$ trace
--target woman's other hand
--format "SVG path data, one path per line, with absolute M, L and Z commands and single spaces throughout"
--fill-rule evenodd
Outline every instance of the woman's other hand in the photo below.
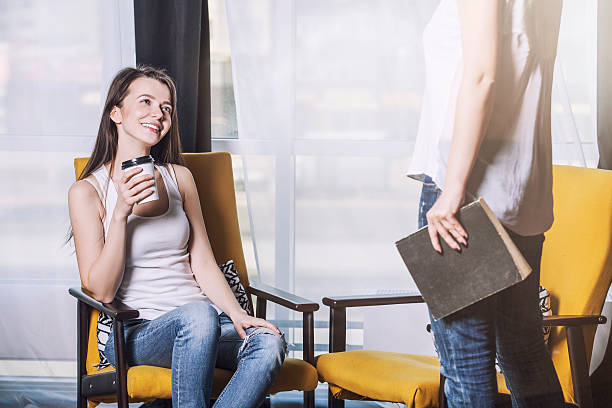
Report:
M 150 174 L 139 175 L 143 170 L 139 167 L 123 172 L 118 184 L 118 198 L 115 210 L 115 215 L 121 218 L 125 219 L 132 213 L 133 207 L 136 203 L 144 199 L 153 193 L 153 189 L 149 189 L 154 185 L 155 182 Z
M 461 251 L 460 243 L 467 247 L 467 242 L 468 234 L 456 218 L 456 215 L 463 202 L 464 196 L 464 192 L 460 189 L 454 189 L 450 188 L 444 190 L 432 207 L 427 213 L 426 216 L 428 223 L 428 230 L 431 242 L 433 247 L 437 252 L 442 253 L 442 248 L 438 236 L 439 234 L 449 246 L 457 251 Z
M 266 320 L 248 315 L 246 312 L 242 311 L 231 316 L 230 317 L 234 324 L 234 326 L 240 337 L 244 339 L 246 336 L 246 329 L 250 327 L 263 327 L 267 328 L 271 330 L 278 335 L 280 335 L 279 329 L 274 325 Z

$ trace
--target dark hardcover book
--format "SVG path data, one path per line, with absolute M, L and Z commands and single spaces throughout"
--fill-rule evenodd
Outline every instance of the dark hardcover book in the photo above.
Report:
M 426 226 L 396 243 L 398 250 L 431 312 L 436 320 L 447 316 L 515 284 L 526 278 L 531 272 L 531 268 L 513 242 L 507 232 L 482 198 L 461 208 L 457 217 L 468 234 L 468 245 L 459 252 L 451 248 L 440 238 L 443 250 L 441 254 L 435 251 L 431 244 Z

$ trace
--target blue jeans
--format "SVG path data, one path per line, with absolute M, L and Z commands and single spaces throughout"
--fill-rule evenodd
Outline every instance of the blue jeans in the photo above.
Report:
M 125 336 L 128 366 L 147 365 L 171 368 L 172 394 L 172 403 L 175 408 L 201 408 L 209 406 L 215 367 L 236 371 L 216 401 L 213 407 L 258 407 L 263 401 L 270 386 L 276 378 L 284 359 L 284 342 L 281 337 L 264 328 L 248 328 L 246 340 L 240 338 L 228 316 L 223 313 L 219 316 L 215 309 L 207 302 L 193 302 L 177 308 L 153 320 L 138 319 L 125 323 Z M 111 330 L 104 354 L 113 366 L 117 366 L 114 346 L 114 334 Z
M 497 385 L 495 361 L 497 357 L 511 394 L 513 407 L 531 407 L 554 408 L 564 406 L 563 395 L 550 355 L 544 341 L 541 327 L 542 321 L 538 293 L 541 255 L 544 235 L 522 236 L 507 230 L 515 243 L 533 270 L 528 279 L 449 316 L 436 321 L 429 315 L 443 374 L 446 378 L 444 390 L 449 407 L 494 408 L 497 395 Z M 430 178 L 425 178 L 419 208 L 419 227 L 427 225 L 426 215 L 441 193 Z

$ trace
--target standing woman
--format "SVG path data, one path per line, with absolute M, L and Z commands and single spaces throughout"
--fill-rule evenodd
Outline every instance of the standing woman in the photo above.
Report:
M 424 182 L 419 211 L 419 226 L 427 225 L 433 249 L 441 253 L 440 237 L 453 249 L 458 250 L 470 240 L 455 216 L 466 197 L 483 197 L 503 224 L 534 271 L 526 280 L 512 287 L 432 324 L 443 373 L 446 377 L 445 390 L 449 407 L 494 407 L 497 391 L 495 361 L 497 357 L 510 390 L 514 407 L 563 407 L 563 396 L 555 370 L 543 339 L 538 301 L 539 269 L 544 233 L 552 224 L 552 163 L 550 122 L 552 82 L 562 4 L 562 0 L 441 0 L 424 34 L 424 39 L 427 76 L 420 125 L 410 174 Z
M 115 301 L 139 312 L 141 317 L 125 324 L 125 336 L 128 364 L 161 366 L 172 369 L 172 403 L 175 408 L 208 407 L 211 394 L 214 368 L 219 367 L 236 371 L 215 403 L 215 407 L 258 407 L 281 368 L 284 357 L 283 342 L 276 327 L 264 320 L 252 317 L 242 310 L 217 265 L 207 236 L 195 183 L 191 174 L 182 164 L 176 109 L 176 89 L 172 80 L 165 72 L 149 67 L 121 69 L 110 86 L 91 158 L 79 179 L 69 190 L 69 210 L 82 287 L 97 300 L 106 303 Z M 156 163 L 154 179 L 137 167 L 122 172 L 121 162 L 147 155 L 152 155 Z M 105 357 L 115 366 L 114 337 L 112 330 L 105 348 Z M 152 194 L 156 183 L 159 200 L 136 204 Z

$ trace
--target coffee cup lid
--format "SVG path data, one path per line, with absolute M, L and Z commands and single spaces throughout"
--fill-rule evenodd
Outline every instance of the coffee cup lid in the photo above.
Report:
M 122 162 L 121 167 L 122 170 L 138 165 L 146 163 L 154 163 L 154 158 L 150 155 L 146 155 L 148 156 L 144 156 L 132 159 Z

